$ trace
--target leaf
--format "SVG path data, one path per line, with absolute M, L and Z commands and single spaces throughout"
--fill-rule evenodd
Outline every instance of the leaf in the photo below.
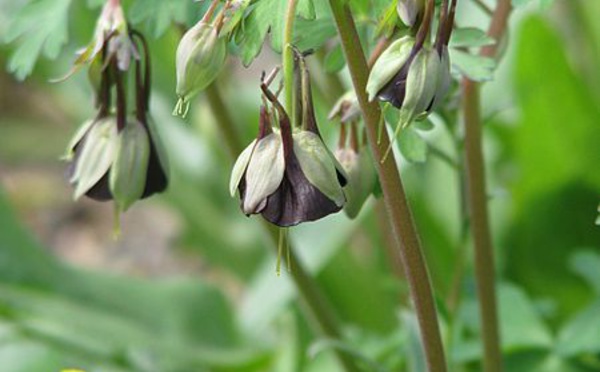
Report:
M 412 162 L 421 163 L 426 162 L 428 146 L 425 141 L 412 126 L 406 128 L 401 130 L 398 139 L 398 146 L 401 153 L 406 159 Z
M 285 0 L 259 0 L 249 7 L 249 13 L 245 19 L 238 35 L 237 40 L 241 49 L 241 56 L 243 65 L 248 66 L 260 52 L 268 31 L 270 33 L 271 45 L 274 51 L 281 53 L 283 46 L 283 36 L 288 2 Z M 315 17 L 315 9 L 312 0 L 299 0 L 297 8 L 298 14 L 306 19 L 311 19 Z
M 56 59 L 68 38 L 67 28 L 68 22 L 68 11 L 72 0 L 39 0 L 41 1 L 30 2 L 22 8 L 14 15 L 14 19 L 7 28 L 7 32 L 5 36 L 5 42 L 9 43 L 16 42 L 16 47 L 8 62 L 8 70 L 15 75 L 17 79 L 22 80 L 31 73 L 38 58 L 42 55 L 50 59 Z
M 452 33 L 449 45 L 451 47 L 478 47 L 495 44 L 497 42 L 495 40 L 487 35 L 486 32 L 480 29 L 472 27 L 466 27 L 464 28 L 455 28 Z
M 596 294 L 600 295 L 600 254 L 591 250 L 584 250 L 575 253 L 571 258 L 569 262 L 569 265 L 572 271 L 578 274 L 595 290 Z
M 324 67 L 326 72 L 331 73 L 336 73 L 342 70 L 346 64 L 345 59 L 341 45 L 338 44 L 328 52 L 325 58 L 324 63 Z
M 559 333 L 556 346 L 556 350 L 561 356 L 572 357 L 580 354 L 589 353 L 596 353 L 600 352 L 600 299 L 596 301 L 579 313 L 563 327 Z
M 493 74 L 496 67 L 496 63 L 493 59 L 460 51 L 456 49 L 449 49 L 451 56 L 451 60 L 452 66 L 462 75 L 474 81 L 483 82 L 493 80 Z
M 173 23 L 177 23 L 188 24 L 188 19 L 190 15 L 195 13 L 193 3 L 187 0 L 171 0 L 167 1 L 161 0 L 137 0 L 132 4 L 128 14 L 132 23 L 137 23 L 146 22 L 155 37 L 160 37 L 171 27 Z

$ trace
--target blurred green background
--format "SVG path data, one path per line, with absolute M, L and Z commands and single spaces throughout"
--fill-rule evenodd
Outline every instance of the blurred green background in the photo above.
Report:
M 423 371 L 414 316 L 409 304 L 405 282 L 397 278 L 398 263 L 389 258 L 385 215 L 376 200 L 371 200 L 354 222 L 339 214 L 291 230 L 293 247 L 337 311 L 344 326 L 345 344 L 337 345 L 318 339 L 285 269 L 279 278 L 275 273 L 275 256 L 257 218 L 245 218 L 226 188 L 232 163 L 205 96 L 197 98 L 186 123 L 170 115 L 174 102 L 174 51 L 180 38 L 176 29 L 149 23 L 139 8 L 131 17 L 141 30 L 160 31 L 151 44 L 154 82 L 152 112 L 168 150 L 171 166 L 171 183 L 167 193 L 136 204 L 123 217 L 122 237 L 112 238 L 112 205 L 82 200 L 75 203 L 64 177 L 65 165 L 58 160 L 77 125 L 93 114 L 91 93 L 84 72 L 59 85 L 47 82 L 68 70 L 75 50 L 89 41 L 99 9 L 87 6 L 102 1 L 73 1 L 68 11 L 68 44 L 55 61 L 41 58 L 29 78 L 21 82 L 3 68 L 0 74 L 0 372 L 57 371 L 71 366 L 91 371 L 335 371 L 338 367 L 330 348 L 341 347 L 364 361 L 366 371 Z M 490 212 L 497 256 L 502 345 L 507 371 L 600 371 L 600 227 L 595 225 L 600 189 L 600 0 L 556 0 L 550 4 L 533 0 L 513 11 L 503 58 L 493 81 L 485 84 L 482 100 Z M 460 174 L 430 151 L 425 162 L 402 161 L 402 171 L 430 267 L 452 371 L 478 371 L 481 348 L 471 260 L 471 244 L 461 231 Z M 260 72 L 280 62 L 267 46 L 248 70 L 233 55 L 217 82 L 245 144 L 251 141 L 257 128 Z M 444 126 L 438 116 L 433 130 L 421 133 L 426 142 L 460 162 L 460 126 Z M 317 73 L 316 85 L 325 86 L 315 92 L 322 132 L 334 144 L 336 127 L 324 119 L 334 99 Z M 486 28 L 488 18 L 469 0 L 461 0 L 457 24 Z M 0 0 L 0 39 L 7 33 L 21 2 Z M 0 46 L 0 66 L 11 65 L 20 40 Z M 173 16 L 187 25 L 198 19 L 199 12 L 190 1 L 191 11 Z M 350 86 L 345 68 L 339 74 L 346 87 Z

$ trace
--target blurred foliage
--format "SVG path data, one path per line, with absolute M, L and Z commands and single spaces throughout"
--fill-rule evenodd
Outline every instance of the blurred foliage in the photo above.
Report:
M 397 277 L 398 265 L 388 255 L 389 235 L 377 199 L 369 201 L 357 220 L 350 221 L 341 214 L 291 230 L 293 247 L 337 312 L 344 326 L 344 341 L 320 340 L 286 271 L 277 278 L 269 241 L 257 220 L 244 217 L 226 190 L 232 160 L 228 157 L 208 102 L 199 98 L 188 125 L 169 115 L 174 99 L 174 51 L 181 33 L 177 26 L 191 26 L 207 9 L 207 2 L 131 0 L 123 2 L 134 25 L 152 37 L 153 87 L 152 112 L 168 150 L 173 175 L 168 193 L 144 202 L 169 211 L 182 223 L 175 238 L 168 242 L 171 254 L 200 264 L 196 274 L 149 276 L 84 269 L 64 262 L 56 253 L 74 249 L 75 240 L 50 240 L 31 221 L 50 212 L 54 227 L 66 222 L 47 203 L 48 197 L 64 209 L 72 208 L 65 182 L 30 188 L 14 174 L 63 174 L 57 159 L 71 132 L 92 113 L 91 94 L 83 73 L 60 85 L 47 85 L 46 81 L 67 71 L 75 50 L 89 41 L 101 1 L 40 0 L 25 2 L 0 1 L 0 39 L 11 43 L 0 47 L 0 60 L 13 75 L 0 73 L 0 282 L 0 369 L 4 372 L 56 371 L 66 367 L 79 367 L 91 371 L 335 371 L 339 368 L 330 350 L 345 350 L 370 371 L 424 371 L 415 317 L 407 298 L 406 283 Z M 500 269 L 498 294 L 503 350 L 506 371 L 576 372 L 600 369 L 600 228 L 594 224 L 600 199 L 600 123 L 600 28 L 594 16 L 600 11 L 600 2 L 581 0 L 517 0 L 505 54 L 493 79 L 484 87 L 483 106 L 492 221 Z M 398 138 L 399 155 L 406 161 L 402 169 L 434 284 L 452 371 L 480 371 L 481 344 L 470 247 L 461 200 L 462 134 L 457 116 L 459 90 L 455 88 L 444 111 Z M 244 143 L 254 138 L 258 120 L 258 76 L 279 62 L 269 49 L 280 50 L 284 0 L 247 0 L 229 50 L 235 55 L 217 82 Z M 301 49 L 315 48 L 313 77 L 340 72 L 342 84 L 349 85 L 327 2 L 302 0 L 296 33 Z M 488 81 L 495 66 L 463 52 L 491 42 L 479 30 L 488 20 L 470 3 L 458 12 L 461 31 L 454 36 L 456 71 Z M 376 28 L 393 20 L 383 17 L 389 1 L 350 1 L 366 48 L 371 50 Z M 332 144 L 338 129 L 324 120 L 332 94 L 316 80 L 317 112 L 324 137 Z M 80 223 L 109 236 L 111 230 L 84 219 Z M 386 122 L 398 121 L 386 111 Z M 252 63 L 248 71 L 237 67 Z M 152 212 L 140 206 L 140 214 Z

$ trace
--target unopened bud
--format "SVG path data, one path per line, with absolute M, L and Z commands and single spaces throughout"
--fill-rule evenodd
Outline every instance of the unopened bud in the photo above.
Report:
M 195 26 L 188 30 L 181 40 L 177 49 L 176 56 L 176 67 L 177 83 L 176 92 L 179 98 L 174 114 L 181 116 L 185 116 L 189 106 L 189 100 L 200 91 L 204 89 L 215 80 L 225 62 L 226 54 L 226 39 L 220 36 L 216 26 L 201 20 Z

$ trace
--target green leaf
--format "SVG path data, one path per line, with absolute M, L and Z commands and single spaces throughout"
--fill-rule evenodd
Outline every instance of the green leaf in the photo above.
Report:
M 574 253 L 569 262 L 570 267 L 574 272 L 578 274 L 595 290 L 596 294 L 600 295 L 600 254 L 591 250 L 585 250 Z
M 558 340 L 556 346 L 556 350 L 560 355 L 568 357 L 586 353 L 596 353 L 600 352 L 600 300 L 597 300 L 578 314 L 562 328 L 558 336 Z
M 68 38 L 67 28 L 68 22 L 68 11 L 72 0 L 41 0 L 30 2 L 18 11 L 13 20 L 7 28 L 5 39 L 7 43 L 16 42 L 16 47 L 8 62 L 8 70 L 16 75 L 17 79 L 22 80 L 31 73 L 38 58 L 42 55 L 50 59 L 56 59 Z
M 404 157 L 411 162 L 422 163 L 426 161 L 428 148 L 425 141 L 412 126 L 410 126 L 401 130 L 398 139 L 399 150 Z M 400 123 L 396 124 L 400 126 Z
M 463 75 L 474 81 L 483 82 L 493 80 L 493 74 L 496 67 L 496 63 L 493 59 L 460 51 L 456 49 L 449 49 L 451 55 L 450 59 L 453 67 Z
M 485 31 L 477 28 L 466 27 L 464 28 L 455 28 L 452 33 L 449 45 L 451 47 L 479 47 L 488 45 L 492 45 L 496 43 L 494 39 L 488 36 Z
M 241 55 L 243 66 L 248 66 L 260 52 L 268 31 L 270 33 L 271 45 L 274 51 L 281 53 L 283 46 L 283 36 L 288 2 L 285 0 L 257 0 L 254 4 L 249 7 L 249 13 L 245 19 L 238 35 L 237 40 L 241 49 Z M 297 7 L 298 14 L 306 19 L 312 19 L 316 17 L 314 5 L 311 0 L 300 0 Z
M 325 58 L 324 63 L 324 67 L 326 72 L 331 73 L 336 73 L 342 70 L 346 64 L 345 59 L 341 45 L 338 44 L 328 52 Z
M 128 13 L 131 23 L 137 23 L 146 22 L 155 37 L 160 37 L 175 23 L 187 24 L 188 19 L 190 14 L 194 14 L 194 4 L 187 0 L 171 0 L 167 1 L 161 0 L 137 0 L 132 4 Z

